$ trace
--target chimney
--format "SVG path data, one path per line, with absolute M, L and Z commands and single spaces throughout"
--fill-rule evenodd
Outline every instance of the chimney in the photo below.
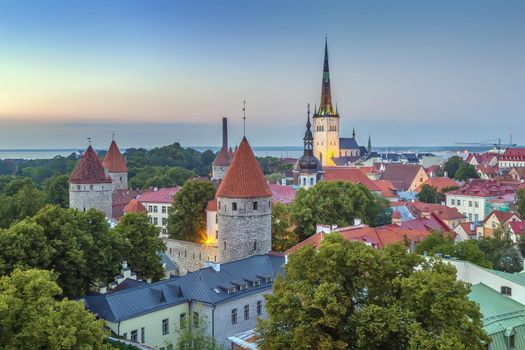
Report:
M 444 177 L 448 177 L 448 172 L 446 171 L 444 171 Z
M 227 119 L 228 118 L 224 117 L 222 119 L 222 139 L 223 145 L 221 146 L 227 150 L 228 148 L 228 144 Z
M 359 218 L 354 218 L 354 226 L 358 226 L 362 224 L 362 220 Z
M 104 283 L 100 283 L 98 288 L 98 292 L 101 294 L 106 294 L 107 292 L 107 287 Z
M 219 263 L 215 263 L 210 261 L 206 261 L 205 263 L 205 267 L 212 267 L 215 271 L 220 272 L 220 268 L 221 264 Z

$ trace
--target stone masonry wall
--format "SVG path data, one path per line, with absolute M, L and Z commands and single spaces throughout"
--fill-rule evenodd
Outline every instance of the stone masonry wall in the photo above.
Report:
M 107 174 L 111 177 L 113 186 L 113 190 L 126 189 L 128 189 L 128 172 L 112 173 L 111 172 Z
M 180 276 L 186 275 L 189 272 L 205 267 L 205 262 L 208 261 L 216 262 L 218 259 L 216 246 L 206 246 L 202 244 L 172 239 L 164 239 L 167 248 L 166 253 L 178 266 Z
M 212 169 L 212 180 L 216 180 L 217 181 L 223 179 L 229 167 L 227 166 L 213 166 Z
M 256 254 L 265 254 L 271 251 L 271 197 L 257 198 L 242 198 L 236 199 L 219 197 L 217 210 L 218 220 L 218 228 L 219 236 L 217 241 L 218 259 L 220 263 L 236 260 Z M 252 203 L 257 202 L 257 208 L 255 211 Z M 237 207 L 237 211 L 233 209 L 234 203 Z
M 75 208 L 81 211 L 86 211 L 93 208 L 103 212 L 108 218 L 112 218 L 112 184 L 108 183 L 102 184 L 70 184 L 69 196 L 70 204 L 69 203 L 70 208 Z

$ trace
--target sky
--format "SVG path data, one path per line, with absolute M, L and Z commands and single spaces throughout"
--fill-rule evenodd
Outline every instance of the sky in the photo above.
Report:
M 84 147 L 89 136 L 96 147 L 108 146 L 114 131 L 121 147 L 151 147 L 179 142 L 184 145 L 220 145 L 221 116 L 229 118 L 231 144 L 238 143 L 242 137 L 242 100 L 246 101 L 246 136 L 254 146 L 302 145 L 307 103 L 316 104 L 320 100 L 324 38 L 328 37 L 333 101 L 337 102 L 340 115 L 342 136 L 349 136 L 355 126 L 359 143 L 365 144 L 370 133 L 374 146 L 451 145 L 457 142 L 483 142 L 501 138 L 506 142 L 512 132 L 514 142 L 525 144 L 525 0 L 482 0 L 394 1 L 389 0 L 301 1 L 243 0 L 236 1 L 120 0 L 0 0 L 0 149 L 66 147 Z

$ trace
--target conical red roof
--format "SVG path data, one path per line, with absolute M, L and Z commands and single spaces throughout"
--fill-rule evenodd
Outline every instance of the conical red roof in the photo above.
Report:
M 69 179 L 70 183 L 84 184 L 105 183 L 111 183 L 111 178 L 105 175 L 104 168 L 96 153 L 90 145 L 86 151 L 80 159 L 79 163 L 74 170 L 71 175 Z
M 124 207 L 123 212 L 126 213 L 138 213 L 142 212 L 146 213 L 148 211 L 147 210 L 143 204 L 138 200 L 137 199 L 133 199 Z
M 102 163 L 104 167 L 111 173 L 127 172 L 128 170 L 125 160 L 120 151 L 115 141 L 113 139 L 104 159 Z
M 229 168 L 217 191 L 217 197 L 238 198 L 245 198 L 268 197 L 272 197 L 272 192 L 247 140 L 243 138 L 236 152 Z
M 227 149 L 224 147 L 222 147 L 218 153 L 212 164 L 214 166 L 229 166 L 230 164 L 230 159 L 231 159 Z

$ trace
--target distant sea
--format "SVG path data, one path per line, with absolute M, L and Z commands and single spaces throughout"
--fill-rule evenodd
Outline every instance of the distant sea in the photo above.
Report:
M 387 147 L 374 147 L 373 150 L 377 152 L 383 153 L 387 152 L 391 153 L 404 152 L 431 153 L 444 158 L 448 158 L 453 155 L 460 155 L 465 156 L 471 152 L 483 152 L 489 150 L 491 147 L 465 146 L 417 146 Z M 67 156 L 75 152 L 80 153 L 84 150 L 69 148 L 62 149 L 0 149 L 0 159 L 49 159 L 58 156 Z M 268 156 L 288 158 L 298 158 L 302 153 L 302 147 L 298 146 L 284 146 L 280 147 L 254 147 L 254 153 L 258 156 Z M 219 151 L 219 147 L 215 147 L 196 146 L 194 147 L 188 146 L 200 152 L 210 149 L 215 152 Z M 120 149 L 124 152 L 126 149 Z

